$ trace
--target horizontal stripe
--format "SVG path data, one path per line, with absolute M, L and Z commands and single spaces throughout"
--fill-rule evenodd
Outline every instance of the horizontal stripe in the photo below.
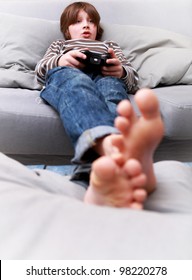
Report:
M 40 84 L 45 85 L 46 76 L 48 71 L 58 66 L 58 62 L 61 56 L 67 52 L 71 50 L 79 50 L 87 48 L 91 51 L 95 51 L 103 53 L 107 53 L 109 48 L 113 49 L 117 57 L 126 71 L 126 75 L 123 80 L 127 86 L 129 92 L 134 92 L 137 86 L 138 80 L 138 75 L 136 71 L 132 66 L 123 53 L 119 45 L 113 41 L 95 41 L 84 39 L 73 39 L 71 40 L 58 40 L 53 42 L 50 46 L 46 52 L 44 56 L 37 65 L 36 69 L 37 79 Z

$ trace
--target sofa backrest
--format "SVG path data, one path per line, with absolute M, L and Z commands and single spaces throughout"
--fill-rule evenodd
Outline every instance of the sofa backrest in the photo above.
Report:
M 192 36 L 192 0 L 177 0 L 179 1 L 171 0 L 91 0 L 87 2 L 91 2 L 98 10 L 101 16 L 103 22 L 134 25 L 151 26 L 165 29 L 177 32 L 186 35 Z M 9 13 L 26 16 L 48 19 L 59 20 L 62 10 L 70 3 L 75 1 L 61 0 L 19 0 L 21 1 L 0 0 L 0 13 Z

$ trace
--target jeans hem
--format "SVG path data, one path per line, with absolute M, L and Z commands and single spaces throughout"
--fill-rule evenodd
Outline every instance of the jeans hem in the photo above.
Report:
M 114 127 L 108 126 L 99 126 L 92 128 L 85 131 L 82 134 L 79 138 L 77 144 L 75 148 L 75 155 L 71 162 L 75 163 L 92 162 L 95 156 L 93 156 L 97 153 L 93 150 L 92 153 L 94 155 L 90 155 L 90 158 L 84 157 L 87 151 L 94 147 L 96 144 L 96 140 L 105 136 L 112 134 L 119 134 L 119 130 Z

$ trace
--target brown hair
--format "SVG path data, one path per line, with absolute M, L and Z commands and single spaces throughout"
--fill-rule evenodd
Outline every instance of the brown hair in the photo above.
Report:
M 70 35 L 68 31 L 68 27 L 76 22 L 78 15 L 78 14 L 80 10 L 84 10 L 92 20 L 93 22 L 97 27 L 97 33 L 96 40 L 100 40 L 103 33 L 103 30 L 101 26 L 100 25 L 100 16 L 98 12 L 94 6 L 89 3 L 85 2 L 74 2 L 65 8 L 61 15 L 60 20 L 60 29 L 64 36 L 66 40 L 70 39 Z

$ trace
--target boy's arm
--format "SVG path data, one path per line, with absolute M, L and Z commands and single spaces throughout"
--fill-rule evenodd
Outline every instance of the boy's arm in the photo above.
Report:
M 124 75 L 122 78 L 122 79 L 125 83 L 128 89 L 129 93 L 133 93 L 133 94 L 137 91 L 138 87 L 138 83 L 139 77 L 137 72 L 123 53 L 123 52 L 120 47 L 117 43 L 111 42 L 110 45 L 110 47 L 112 47 L 115 53 L 115 54 L 121 63 L 123 68 L 124 68 Z
M 46 84 L 45 83 L 46 76 L 48 71 L 58 66 L 58 61 L 62 55 L 61 50 L 63 46 L 63 41 L 61 40 L 57 40 L 59 41 L 54 41 L 47 50 L 44 56 L 38 63 L 36 66 L 36 70 L 37 81 L 42 85 Z

